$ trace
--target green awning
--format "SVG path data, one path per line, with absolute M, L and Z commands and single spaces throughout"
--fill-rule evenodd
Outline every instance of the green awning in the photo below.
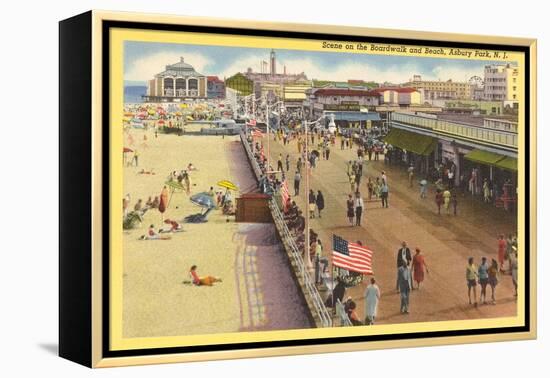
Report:
M 498 161 L 503 159 L 506 156 L 487 151 L 475 149 L 465 155 L 464 157 L 469 160 L 479 163 L 491 165 L 495 165 Z
M 509 157 L 507 156 L 495 163 L 495 166 L 499 168 L 505 169 L 513 171 L 517 171 L 517 158 Z
M 401 129 L 393 128 L 384 139 L 385 142 L 401 149 L 421 155 L 430 155 L 434 150 L 437 145 L 437 140 L 432 137 L 403 130 Z

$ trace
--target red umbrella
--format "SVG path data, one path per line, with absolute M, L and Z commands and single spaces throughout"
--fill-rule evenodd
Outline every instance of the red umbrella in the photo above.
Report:
M 133 150 L 129 148 L 125 147 L 123 149 L 123 153 L 133 152 Z
M 162 125 L 166 122 L 164 120 L 161 120 L 157 123 Z

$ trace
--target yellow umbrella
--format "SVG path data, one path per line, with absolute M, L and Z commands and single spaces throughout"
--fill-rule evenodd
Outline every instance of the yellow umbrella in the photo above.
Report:
M 189 121 L 193 121 L 195 119 L 193 117 L 189 116 L 188 116 L 185 118 Z
M 227 180 L 223 180 L 219 182 L 218 181 L 217 185 L 224 188 L 231 190 L 238 191 L 238 187 L 234 184 L 231 182 Z

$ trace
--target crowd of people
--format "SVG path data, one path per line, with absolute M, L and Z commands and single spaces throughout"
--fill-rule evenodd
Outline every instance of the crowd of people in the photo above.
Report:
M 313 172 L 321 160 L 330 160 L 330 149 L 340 139 L 340 149 L 355 149 L 358 158 L 346 162 L 345 171 L 350 185 L 346 203 L 346 218 L 351 226 L 362 226 L 367 202 L 380 201 L 383 208 L 388 208 L 389 190 L 387 172 L 381 171 L 379 175 L 372 175 L 367 162 L 379 160 L 383 155 L 385 164 L 392 164 L 395 149 L 390 145 L 381 143 L 368 145 L 350 136 L 340 135 L 334 136 L 327 133 L 311 133 L 308 137 L 307 150 L 304 135 L 299 132 L 287 133 L 281 130 L 274 133 L 275 140 L 280 140 L 284 146 L 295 140 L 299 154 L 294 169 L 291 163 L 289 154 L 279 153 L 277 161 L 277 170 L 267 166 L 261 143 L 249 141 L 263 172 L 277 193 L 283 182 L 293 171 L 294 195 L 299 195 L 306 168 Z M 396 277 L 396 290 L 400 296 L 400 313 L 409 314 L 411 292 L 421 289 L 429 271 L 426 259 L 420 248 L 415 248 L 413 254 L 404 241 L 397 254 Z M 306 253 L 305 242 L 306 217 L 313 218 L 320 217 L 325 206 L 325 198 L 321 192 L 310 189 L 307 195 L 307 210 L 302 211 L 294 201 L 290 201 L 284 212 L 287 225 L 296 238 L 297 245 Z M 438 167 L 438 174 L 432 177 L 435 190 L 435 203 L 438 214 L 457 215 L 459 187 L 455 183 L 456 166 L 452 163 Z M 350 298 L 343 303 L 347 316 L 353 325 L 374 324 L 380 296 L 380 289 L 374 277 L 371 277 L 364 294 L 365 308 L 365 319 L 359 319 L 356 302 Z M 518 242 L 510 236 L 505 244 L 503 254 L 499 246 L 499 251 L 493 260 L 497 262 L 498 276 L 503 273 L 503 260 L 509 261 L 509 269 L 517 295 L 517 246 L 511 254 L 511 245 Z M 316 233 L 312 229 L 309 244 L 310 259 L 316 262 L 315 276 L 317 285 L 321 283 L 320 275 L 328 265 L 328 259 L 322 255 L 322 244 Z M 479 282 L 482 288 L 480 295 L 484 304 L 486 301 L 486 285 L 492 286 L 492 301 L 495 301 L 495 288 L 499 278 L 494 278 L 492 264 L 488 264 L 484 257 L 481 272 L 476 269 L 476 278 L 483 277 Z M 409 187 L 414 188 L 416 181 L 420 187 L 420 198 L 428 198 L 429 178 L 425 175 L 420 175 L 420 181 L 417 177 L 415 166 L 411 163 L 406 170 Z M 347 286 L 337 276 L 330 298 L 343 300 Z M 362 196 L 361 183 L 366 186 L 366 196 Z M 468 280 L 469 297 L 473 287 Z M 481 186 L 487 192 L 487 183 Z M 489 275 L 485 281 L 485 269 Z M 275 172 L 270 176 L 267 172 Z

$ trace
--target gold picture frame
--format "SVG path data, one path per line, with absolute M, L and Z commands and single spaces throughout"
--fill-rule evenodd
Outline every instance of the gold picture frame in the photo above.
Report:
M 536 70 L 536 43 L 534 39 L 378 29 L 328 25 L 296 24 L 98 11 L 91 11 L 60 22 L 60 350 L 60 356 L 90 367 L 102 367 L 350 351 L 404 347 L 519 340 L 536 338 Z M 122 216 L 119 204 L 123 191 L 122 157 L 117 153 L 123 145 L 122 132 L 124 100 L 124 41 L 243 47 L 363 54 L 370 48 L 370 54 L 436 58 L 443 53 L 448 59 L 451 49 L 462 59 L 469 58 L 460 51 L 472 53 L 471 59 L 519 62 L 516 134 L 517 164 L 517 222 L 518 250 L 524 252 L 519 269 L 519 289 L 515 315 L 501 318 L 489 318 L 463 321 L 403 323 L 380 326 L 373 331 L 363 327 L 336 327 L 252 332 L 148 337 L 124 337 L 122 326 L 123 301 L 122 234 L 117 227 Z M 412 47 L 420 49 L 414 53 L 401 51 Z

